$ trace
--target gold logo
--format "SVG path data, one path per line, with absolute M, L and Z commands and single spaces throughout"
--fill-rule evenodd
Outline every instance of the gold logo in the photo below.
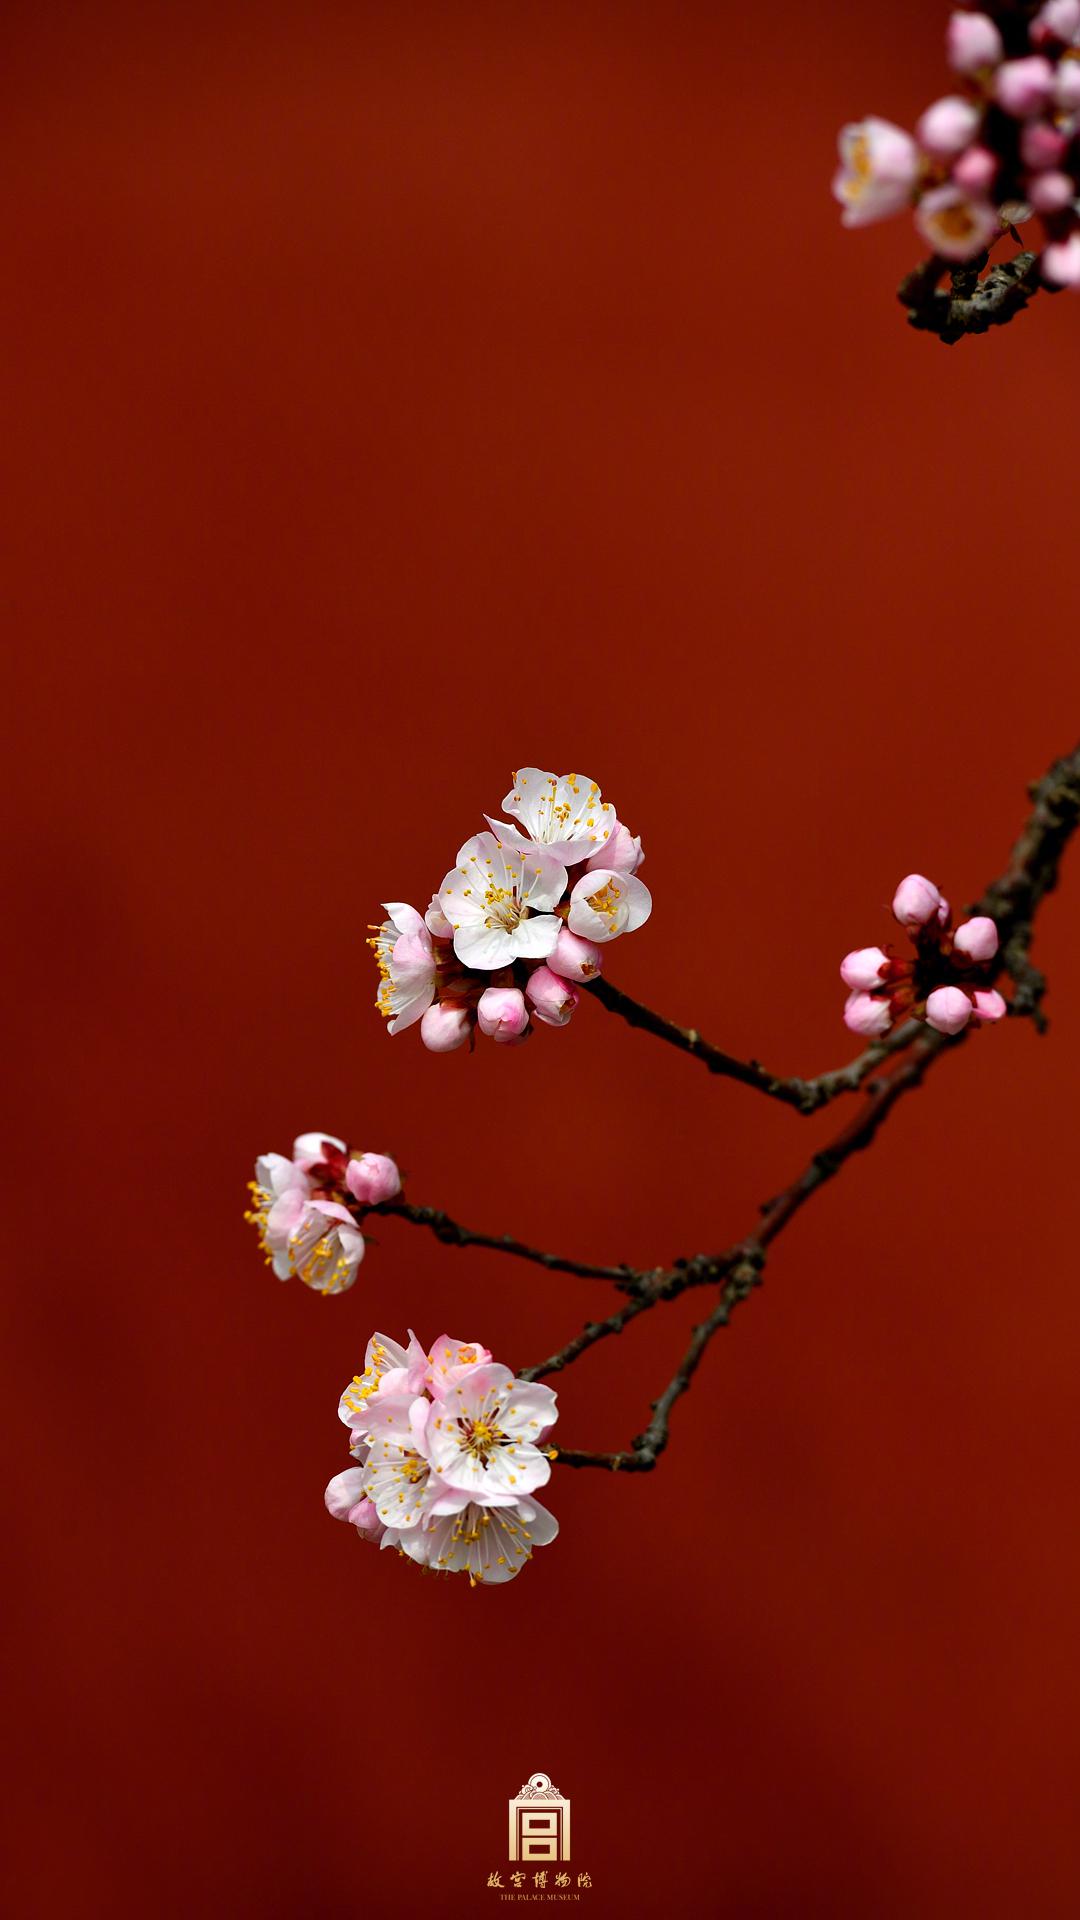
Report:
M 521 1789 L 517 1798 L 509 1802 L 509 1859 L 542 1863 L 570 1860 L 570 1804 L 552 1784 L 548 1775 L 536 1772 Z

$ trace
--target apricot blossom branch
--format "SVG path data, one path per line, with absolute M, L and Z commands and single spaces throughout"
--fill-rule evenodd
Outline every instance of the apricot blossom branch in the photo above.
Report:
M 964 1043 L 975 1027 L 968 1022 L 952 1033 L 908 1018 L 891 1035 L 903 1057 L 869 1085 L 862 1109 L 824 1148 L 818 1150 L 794 1180 L 762 1208 L 760 1223 L 745 1239 L 715 1257 L 699 1256 L 642 1281 L 642 1310 L 694 1286 L 722 1279 L 720 1296 L 710 1315 L 698 1325 L 674 1375 L 653 1406 L 652 1419 L 627 1449 L 605 1452 L 562 1449 L 559 1458 L 564 1465 L 636 1471 L 653 1469 L 668 1443 L 671 1408 L 688 1387 L 712 1338 L 728 1324 L 732 1312 L 761 1284 L 768 1248 L 812 1196 L 838 1173 L 852 1156 L 868 1148 L 900 1099 L 920 1085 L 934 1062 Z M 1035 917 L 1042 900 L 1056 887 L 1064 848 L 1080 822 L 1080 745 L 1030 788 L 1033 808 L 1014 847 L 1004 873 L 987 887 L 967 927 L 992 918 L 1001 941 L 985 964 L 989 979 L 1004 971 L 1014 981 L 1013 1016 L 1031 1018 L 1041 1032 L 1046 1025 L 1041 1006 L 1046 979 L 1029 957 Z M 558 1355 L 525 1374 L 531 1379 L 563 1368 L 599 1339 L 621 1331 L 632 1316 L 624 1309 L 604 1322 L 592 1323 Z M 902 911 L 927 914 L 937 924 L 942 903 L 934 888 L 922 896 L 906 882 L 896 897 Z M 959 994 L 963 989 L 945 986 L 936 991 Z M 967 989 L 974 999 L 987 989 Z
M 843 957 L 844 1024 L 870 1044 L 847 1065 L 809 1079 L 773 1075 L 755 1059 L 744 1061 L 651 1010 L 599 975 L 607 944 L 647 920 L 652 899 L 636 876 L 643 852 L 590 781 L 523 768 L 503 804 L 518 824 L 497 820 L 468 842 L 424 916 L 397 902 L 374 940 L 380 975 L 378 1003 L 392 1031 L 419 1023 L 421 1040 L 434 1053 L 485 1039 L 519 1045 L 539 1026 L 564 1027 L 583 995 L 725 1077 L 809 1116 L 843 1094 L 862 1095 L 856 1112 L 759 1211 L 747 1234 L 727 1248 L 648 1268 L 589 1262 L 538 1248 L 516 1237 L 468 1228 L 441 1209 L 406 1200 L 395 1160 L 322 1133 L 299 1135 L 289 1156 L 268 1153 L 257 1161 L 249 1213 L 274 1272 L 328 1296 L 345 1292 L 356 1281 L 370 1219 L 392 1218 L 432 1233 L 442 1244 L 506 1253 L 538 1268 L 610 1285 L 625 1297 L 605 1317 L 592 1318 L 558 1350 L 516 1376 L 479 1343 L 443 1336 L 426 1350 L 410 1332 L 408 1347 L 377 1333 L 339 1404 L 354 1464 L 326 1487 L 326 1506 L 361 1535 L 430 1568 L 467 1573 L 473 1585 L 508 1581 L 559 1529 L 535 1495 L 550 1477 L 552 1463 L 638 1473 L 654 1468 L 668 1446 L 673 1409 L 689 1389 L 713 1339 L 760 1286 L 775 1243 L 814 1195 L 875 1141 L 894 1109 L 940 1060 L 1010 1011 L 1044 1028 L 1045 977 L 1030 955 L 1038 909 L 1057 882 L 1062 854 L 1080 819 L 1080 746 L 1031 787 L 1032 809 L 1003 872 L 958 925 L 938 886 L 918 873 L 901 880 L 891 908 L 909 946 L 859 948 Z M 715 1293 L 642 1430 L 624 1447 L 605 1452 L 548 1445 L 558 1414 L 555 1392 L 541 1383 L 653 1310 L 693 1289 Z M 1011 1008 L 994 983 L 1012 981 Z
M 930 254 L 901 284 L 898 295 L 914 328 L 935 333 L 946 345 L 1012 321 L 1042 287 L 1049 293 L 1080 289 L 1080 0 L 998 0 L 983 12 L 963 8 L 950 14 L 945 46 L 954 89 L 928 106 L 911 133 L 872 114 L 841 129 L 840 165 L 832 183 L 845 226 L 858 227 L 909 209 Z M 1009 261 L 989 267 L 989 249 L 1007 233 L 1021 245 L 1018 229 L 1039 217 L 1044 244 L 1027 244 Z M 947 272 L 952 278 L 948 292 L 939 284 Z

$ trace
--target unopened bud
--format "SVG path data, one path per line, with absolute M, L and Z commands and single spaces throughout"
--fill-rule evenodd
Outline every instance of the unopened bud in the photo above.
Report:
M 962 924 L 956 931 L 953 942 L 955 950 L 972 962 L 985 962 L 993 958 L 997 951 L 999 942 L 997 929 L 993 920 L 987 916 L 977 916 Z
M 580 994 L 568 981 L 551 970 L 550 966 L 542 965 L 534 970 L 529 978 L 525 991 L 536 1018 L 548 1025 L 559 1027 L 566 1025 L 579 1001 Z
M 969 995 L 957 987 L 945 986 L 931 991 L 926 1002 L 926 1021 L 930 1027 L 947 1035 L 953 1035 L 961 1031 L 968 1023 L 974 1010 L 972 1000 Z
M 528 1026 L 529 1018 L 523 993 L 518 988 L 500 988 L 490 987 L 482 993 L 477 1005 L 477 1019 L 481 1032 L 497 1041 L 505 1043 L 522 1037 Z
M 435 1003 L 426 1010 L 420 1022 L 420 1036 L 424 1045 L 431 1050 L 440 1053 L 455 1050 L 467 1042 L 470 1035 L 471 1022 L 468 1011 L 463 1007 L 448 1001 Z

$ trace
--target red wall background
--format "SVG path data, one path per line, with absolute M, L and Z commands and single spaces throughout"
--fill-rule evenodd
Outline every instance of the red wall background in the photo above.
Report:
M 521 1365 L 548 1352 L 597 1308 L 593 1286 L 443 1249 L 389 1221 L 349 1296 L 327 1303 L 269 1279 L 241 1216 L 252 1157 L 315 1125 L 398 1155 L 414 1198 L 590 1256 L 652 1262 L 730 1241 L 838 1120 L 802 1120 L 704 1074 L 593 1007 L 520 1052 L 437 1059 L 381 1029 L 364 933 L 383 897 L 423 901 L 520 762 L 586 769 L 646 842 L 654 919 L 612 955 L 611 977 L 737 1050 L 807 1073 L 845 1058 L 838 956 L 887 935 L 891 887 L 912 866 L 968 899 L 1002 866 L 1032 779 L 1076 736 L 1076 300 L 1046 300 L 1000 336 L 948 349 L 906 330 L 891 289 L 916 252 L 904 224 L 845 236 L 827 193 L 837 124 L 871 108 L 908 122 L 944 82 L 941 9 L 689 6 L 47 6 L 11 3 L 3 27 L 5 599 L 12 632 L 8 1290 L 3 1351 L 17 1739 L 5 1798 L 13 1914 L 319 1916 L 492 1911 L 509 1796 L 540 1767 L 572 1798 L 583 1913 L 1071 1915 L 1080 1903 L 1076 1166 L 1080 848 L 1038 930 L 1052 985 L 1050 1037 L 1010 1024 L 950 1061 L 778 1245 L 764 1290 L 709 1353 L 659 1471 L 639 1481 L 555 1471 L 561 1538 L 508 1590 L 474 1593 L 362 1548 L 322 1511 L 323 1482 L 347 1462 L 334 1403 L 372 1328 L 477 1336 Z M 687 1300 L 597 1351 L 562 1381 L 562 1441 L 610 1447 L 638 1431 L 700 1305 Z

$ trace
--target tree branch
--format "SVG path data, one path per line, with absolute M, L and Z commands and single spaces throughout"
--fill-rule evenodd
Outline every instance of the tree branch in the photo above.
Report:
M 986 253 L 959 267 L 935 256 L 920 264 L 900 283 L 898 298 L 907 309 L 908 322 L 913 328 L 935 333 L 946 344 L 951 345 L 967 335 L 984 333 L 994 326 L 1005 325 L 1024 309 L 1040 288 L 1038 255 L 1022 250 L 1012 259 L 995 265 L 981 280 L 979 276 L 989 261 Z M 946 271 L 950 272 L 950 291 L 941 290 L 939 283 Z
M 857 1091 L 871 1071 L 885 1059 L 908 1045 L 920 1024 L 910 1020 L 883 1041 L 873 1044 L 848 1064 L 809 1079 L 794 1076 L 785 1078 L 772 1074 L 756 1060 L 743 1061 L 706 1040 L 696 1029 L 684 1028 L 647 1007 L 601 976 L 589 984 L 587 991 L 608 1010 L 618 1014 L 630 1025 L 656 1036 L 703 1063 L 710 1073 L 738 1081 L 806 1115 L 815 1113 L 841 1093 Z
M 862 1109 L 761 1212 L 760 1224 L 743 1240 L 720 1254 L 676 1263 L 671 1269 L 639 1277 L 632 1300 L 610 1322 L 592 1323 L 552 1361 L 526 1375 L 531 1378 L 571 1363 L 596 1340 L 621 1330 L 631 1317 L 691 1287 L 723 1281 L 718 1302 L 709 1317 L 699 1324 L 674 1376 L 653 1406 L 653 1418 L 628 1449 L 603 1453 L 566 1449 L 557 1455 L 565 1465 L 628 1471 L 650 1471 L 667 1445 L 672 1407 L 688 1387 L 712 1338 L 728 1323 L 731 1313 L 760 1284 L 768 1248 L 817 1190 L 837 1175 L 852 1156 L 870 1146 L 898 1101 L 920 1084 L 934 1062 L 968 1042 L 971 1028 L 949 1038 L 915 1021 L 903 1028 L 905 1054 L 878 1079 L 871 1082 Z M 1041 1003 L 1046 981 L 1029 957 L 1035 915 L 1042 900 L 1056 887 L 1063 850 L 1080 822 L 1080 747 L 1054 765 L 1030 790 L 1035 803 L 1002 875 L 990 884 L 975 910 L 995 918 L 1002 941 L 999 971 L 1008 972 L 1017 984 L 1013 1010 L 1044 1026 Z M 670 1025 L 650 1015 L 645 1023 L 654 1031 Z
M 391 1216 L 428 1229 L 444 1244 L 465 1248 L 475 1247 L 488 1249 L 532 1262 L 550 1271 L 558 1271 L 584 1278 L 597 1278 L 621 1286 L 632 1286 L 644 1277 L 642 1271 L 628 1266 L 596 1264 L 580 1261 L 536 1248 L 507 1234 L 495 1235 L 469 1229 L 452 1218 L 442 1209 L 408 1203 L 402 1198 L 370 1206 L 352 1203 L 350 1209 L 358 1223 L 373 1215 Z
M 850 1158 L 870 1146 L 899 1100 L 920 1085 L 934 1062 L 968 1042 L 970 1027 L 950 1039 L 912 1018 L 841 1068 L 808 1079 L 773 1076 L 755 1060 L 744 1062 L 649 1009 L 601 977 L 588 990 L 609 1010 L 703 1063 L 709 1072 L 747 1085 L 801 1114 L 813 1114 L 840 1094 L 865 1089 L 866 1097 L 857 1113 L 760 1212 L 749 1234 L 723 1251 L 676 1260 L 669 1268 L 587 1263 L 539 1249 L 509 1235 L 494 1235 L 469 1229 L 439 1209 L 398 1200 L 350 1208 L 358 1222 L 372 1215 L 392 1216 L 429 1230 L 443 1244 L 504 1252 L 549 1270 L 608 1282 L 629 1296 L 608 1318 L 591 1322 L 546 1360 L 523 1370 L 522 1377 L 534 1381 L 565 1369 L 597 1343 L 622 1332 L 633 1319 L 694 1287 L 719 1286 L 719 1297 L 711 1312 L 698 1324 L 672 1378 L 652 1406 L 650 1422 L 628 1448 L 607 1452 L 561 1449 L 554 1455 L 569 1466 L 644 1472 L 654 1467 L 668 1444 L 671 1410 L 688 1388 L 711 1341 L 761 1283 L 769 1248 L 813 1195 L 838 1174 Z M 1056 885 L 1064 848 L 1080 822 L 1080 745 L 1029 788 L 1034 804 L 1004 870 L 970 911 L 994 918 L 1001 942 L 992 977 L 1007 973 L 1016 985 L 1011 1010 L 1045 1028 L 1042 1004 L 1046 982 L 1030 955 L 1037 909 Z

